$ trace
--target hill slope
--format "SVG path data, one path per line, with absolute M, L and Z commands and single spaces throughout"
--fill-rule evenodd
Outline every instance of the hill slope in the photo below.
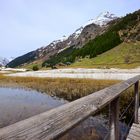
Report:
M 120 68 L 133 68 L 139 66 L 140 66 L 140 41 L 136 41 L 138 42 L 134 42 L 128 43 L 129 42 L 124 42 L 116 47 L 102 54 L 97 56 L 97 57 L 91 59 L 89 58 L 88 58 L 81 59 L 70 66 L 74 67 L 78 67 L 93 68 L 109 68 L 113 67 Z
M 70 51 L 70 48 L 69 48 L 60 53 L 55 55 L 43 63 L 43 66 L 50 64 L 51 65 L 55 65 L 59 63 L 65 63 L 69 62 L 73 63 L 74 62 L 78 59 L 79 59 L 89 56 L 87 57 L 93 58 L 100 54 L 101 54 L 115 47 L 123 42 L 123 41 L 128 42 L 132 42 L 138 40 L 140 40 L 140 33 L 139 35 L 140 29 L 140 10 L 130 14 L 126 15 L 126 16 L 114 21 L 104 33 L 101 34 L 96 36 L 94 39 L 92 39 L 88 42 L 81 48 L 76 48 L 72 47 Z

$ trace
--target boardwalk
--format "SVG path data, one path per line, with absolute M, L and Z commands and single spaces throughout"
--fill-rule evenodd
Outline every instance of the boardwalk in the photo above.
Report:
M 138 123 L 133 123 L 133 124 L 129 132 L 129 134 L 127 138 L 127 140 L 140 140 L 140 109 L 139 107 L 138 121 Z

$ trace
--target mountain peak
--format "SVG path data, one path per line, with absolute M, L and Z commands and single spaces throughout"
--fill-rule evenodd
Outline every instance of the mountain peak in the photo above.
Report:
M 114 14 L 111 13 L 107 11 L 101 13 L 94 19 L 92 19 L 87 22 L 84 26 L 86 26 L 94 23 L 95 24 L 100 26 L 104 26 L 105 25 L 112 20 L 119 18 Z
M 115 14 L 113 14 L 107 11 L 105 11 L 101 13 L 94 19 L 89 20 L 88 22 L 79 28 L 72 34 L 76 40 L 78 38 L 84 28 L 85 27 L 91 24 L 95 24 L 100 26 L 104 26 L 105 25 L 112 20 L 116 19 L 117 18 L 119 17 L 115 16 Z M 53 42 L 50 43 L 51 47 L 55 48 L 57 43 L 58 43 L 62 42 L 68 39 L 68 37 L 64 35 L 64 36 L 58 39 L 53 41 Z
M 94 24 L 101 26 L 100 27 L 104 26 L 111 21 L 118 18 L 116 15 L 111 13 L 107 11 L 105 11 L 101 13 L 94 19 L 91 19 L 86 23 L 75 31 L 73 34 L 75 37 L 75 39 L 77 39 L 81 33 L 84 28 L 89 25 Z
M 97 16 L 96 20 L 98 20 L 103 18 L 114 19 L 118 17 L 116 15 L 111 13 L 107 11 L 101 13 Z

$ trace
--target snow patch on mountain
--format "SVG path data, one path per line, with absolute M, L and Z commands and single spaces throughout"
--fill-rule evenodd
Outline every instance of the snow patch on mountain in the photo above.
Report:
M 110 22 L 111 21 L 118 18 L 115 14 L 111 14 L 110 12 L 106 11 L 107 12 L 103 12 L 98 15 L 100 16 L 98 16 L 94 19 L 89 20 L 83 27 L 84 27 L 88 25 L 93 24 L 93 23 L 99 25 L 99 26 L 103 26 Z
M 100 16 L 98 16 L 94 19 L 89 20 L 89 21 L 82 26 L 73 33 L 73 34 L 75 37 L 77 39 L 85 27 L 91 24 L 95 24 L 101 26 L 101 27 L 104 26 L 111 21 L 118 18 L 115 14 L 111 14 L 110 12 L 106 11 L 107 12 L 103 12 L 98 15 Z
M 69 36 L 73 36 L 74 39 L 77 39 L 78 38 L 85 27 L 91 24 L 95 24 L 100 26 L 104 26 L 105 25 L 112 20 L 117 19 L 115 18 L 119 18 L 113 14 L 111 14 L 111 13 L 107 11 L 108 12 L 103 12 L 98 16 L 94 19 L 89 20 L 89 21 L 79 28 L 72 34 Z M 67 40 L 69 37 L 68 37 L 64 35 L 64 36 L 56 40 L 55 40 L 48 45 L 51 46 L 54 50 L 56 48 L 56 44 L 59 43 L 60 43 Z
M 68 37 L 64 35 L 63 37 L 62 35 L 62 37 L 58 39 L 53 41 L 53 42 L 50 43 L 50 45 L 54 50 L 55 48 L 57 43 L 60 43 L 68 39 Z
M 89 21 L 75 31 L 72 35 L 76 40 L 78 38 L 85 27 L 91 24 L 95 24 L 100 26 L 104 26 L 105 25 L 109 22 L 113 20 L 119 18 L 114 14 L 109 13 L 111 12 L 105 11 L 107 12 L 103 12 L 98 15 L 100 16 L 98 16 L 94 19 L 89 20 Z M 58 43 L 62 42 L 68 39 L 68 37 L 64 35 L 64 36 L 59 39 L 55 40 L 51 43 L 50 42 L 51 47 L 55 49 L 57 43 Z
M 0 66 L 6 66 L 9 62 L 10 61 L 6 58 L 0 57 Z
M 71 46 L 68 46 L 64 48 L 59 50 L 57 53 L 59 53 L 65 50 Z
M 84 28 L 85 27 L 81 27 L 75 31 L 73 35 L 75 36 L 73 37 L 77 39 L 81 33 Z
M 59 39 L 59 41 L 63 42 L 64 41 L 68 39 L 68 37 L 64 35 L 64 36 Z

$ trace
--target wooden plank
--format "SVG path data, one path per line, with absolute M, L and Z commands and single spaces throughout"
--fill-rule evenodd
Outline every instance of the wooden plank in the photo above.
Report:
M 53 139 L 63 134 L 70 129 L 74 127 L 74 126 L 82 121 L 88 117 L 92 114 L 94 114 L 115 99 L 125 90 L 131 86 L 139 80 L 140 80 L 140 75 L 120 83 L 104 89 L 82 98 L 67 104 L 61 106 L 44 113 L 35 116 L 25 120 L 19 122 L 4 128 L 0 129 L 0 140 L 48 140 Z
M 140 128 L 139 124 L 136 124 L 134 123 L 131 128 L 129 134 L 127 138 L 129 138 L 137 140 L 140 139 Z M 129 139 L 127 139 L 127 140 L 128 140 Z
M 134 140 L 136 139 L 128 138 L 126 139 L 129 140 Z
M 129 135 L 127 140 L 129 139 L 140 140 L 140 137 L 133 134 L 132 134 L 130 135 Z
M 131 128 L 131 132 L 135 132 L 140 134 L 140 127 L 136 127 L 134 126 L 132 127 Z
M 140 128 L 135 126 L 132 126 L 130 131 L 130 135 L 131 133 L 136 134 L 140 136 Z
M 132 127 L 130 128 L 134 127 L 135 129 L 135 127 L 140 129 L 140 125 L 133 123 Z
M 128 134 L 127 140 L 133 139 L 136 140 L 140 140 L 140 124 L 133 123 L 133 126 L 132 124 L 131 128 L 129 132 L 129 136 Z M 140 107 L 138 110 L 138 116 L 140 116 Z M 138 121 L 140 122 L 140 117 L 138 118 L 139 120 Z

